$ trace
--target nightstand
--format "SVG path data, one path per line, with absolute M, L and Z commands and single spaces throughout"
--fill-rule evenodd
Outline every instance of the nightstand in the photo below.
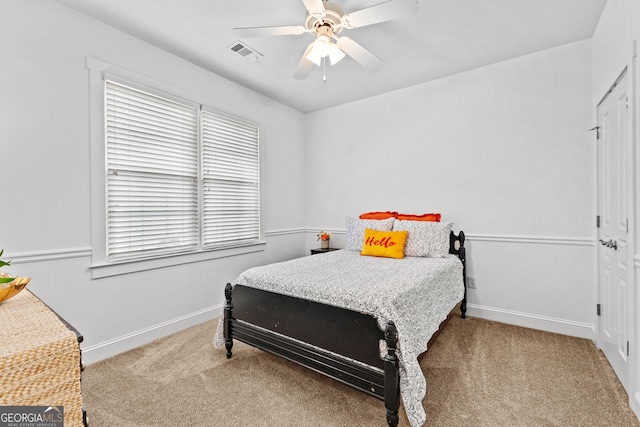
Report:
M 316 249 L 311 249 L 311 255 L 326 253 L 332 251 L 339 250 L 339 248 L 314 248 Z

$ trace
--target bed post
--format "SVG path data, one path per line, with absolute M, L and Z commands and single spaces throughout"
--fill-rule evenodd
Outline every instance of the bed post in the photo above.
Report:
M 398 359 L 396 355 L 396 349 L 398 337 L 397 330 L 393 321 L 389 321 L 385 330 L 385 339 L 387 347 L 387 353 L 384 358 L 384 373 L 385 404 L 387 415 L 387 422 L 390 427 L 397 427 L 399 419 L 398 414 L 400 401 L 399 400 L 400 391 L 399 382 L 399 366 Z
M 224 307 L 223 330 L 225 342 L 225 347 L 227 351 L 226 355 L 228 359 L 231 358 L 232 354 L 231 350 L 233 345 L 233 339 L 231 335 L 231 322 L 232 300 L 232 285 L 228 282 L 225 288 L 225 297 L 226 301 Z
M 457 237 L 452 230 L 450 233 L 450 245 L 449 254 L 455 254 L 461 260 L 463 267 L 463 285 L 464 293 L 463 298 L 460 304 L 461 318 L 466 318 L 467 285 L 466 284 L 466 250 L 464 246 L 465 240 L 465 235 L 463 231 L 460 231 Z
M 465 239 L 465 235 L 463 231 L 459 231 L 459 240 L 460 244 L 459 251 L 459 257 L 463 265 L 463 280 L 464 294 L 463 299 L 460 306 L 461 314 L 461 318 L 466 319 L 467 291 L 467 285 L 466 262 L 466 250 L 464 246 Z

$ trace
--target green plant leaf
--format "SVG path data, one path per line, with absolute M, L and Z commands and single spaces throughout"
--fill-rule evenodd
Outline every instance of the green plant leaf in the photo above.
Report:
M 8 265 L 10 265 L 10 262 L 12 261 L 4 261 L 0 260 L 0 267 Z M 2 257 L 3 251 L 4 250 L 0 250 L 0 257 Z
M 14 278 L 0 277 L 0 283 L 7 283 L 11 282 L 16 279 Z

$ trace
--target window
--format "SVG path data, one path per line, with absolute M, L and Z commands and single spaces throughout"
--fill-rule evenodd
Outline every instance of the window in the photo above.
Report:
M 254 243 L 260 239 L 259 140 L 259 127 L 253 124 L 208 110 L 196 104 L 184 103 L 105 79 L 106 201 L 106 259 L 108 263 L 158 257 Z
M 227 242 L 256 240 L 259 235 L 259 170 L 258 129 L 254 126 L 205 111 L 202 111 L 202 152 L 203 170 L 202 174 L 204 191 L 203 204 L 203 245 L 206 247 Z

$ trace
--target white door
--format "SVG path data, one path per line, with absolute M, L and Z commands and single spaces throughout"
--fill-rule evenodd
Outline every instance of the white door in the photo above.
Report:
M 631 155 L 628 144 L 630 131 L 630 123 L 628 117 L 628 98 L 627 73 L 625 72 L 597 107 L 598 125 L 598 207 L 599 211 L 598 246 L 599 301 L 600 309 L 598 336 L 599 345 L 625 388 L 629 385 L 629 372 L 628 362 L 630 331 L 628 304 L 631 300 L 630 287 L 628 281 L 629 270 L 628 259 L 628 180 L 630 169 L 629 163 Z

